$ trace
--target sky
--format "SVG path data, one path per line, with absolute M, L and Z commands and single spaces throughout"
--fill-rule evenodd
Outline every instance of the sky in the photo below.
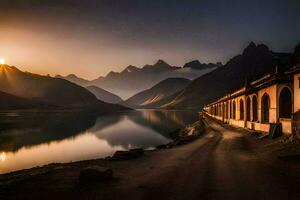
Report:
M 54 75 L 58 74 L 65 75 L 72 73 L 88 79 L 92 79 L 105 75 L 110 71 L 120 71 L 129 65 L 141 66 L 154 63 L 160 58 L 173 65 L 182 66 L 184 63 L 198 58 L 201 62 L 221 62 L 225 63 L 232 57 L 240 53 L 250 41 L 267 44 L 272 50 L 279 52 L 292 52 L 294 48 L 300 41 L 300 0 L 294 0 L 196 0 L 73 0 L 0 0 L 0 58 L 4 58 L 7 63 L 18 67 L 22 70 L 37 73 Z

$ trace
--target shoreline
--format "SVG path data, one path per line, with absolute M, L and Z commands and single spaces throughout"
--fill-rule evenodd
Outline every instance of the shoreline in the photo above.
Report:
M 205 131 L 203 126 L 204 126 L 202 119 L 199 120 L 191 124 L 186 125 L 183 129 L 179 129 L 170 133 L 172 140 L 171 142 L 154 147 L 154 149 L 148 150 L 143 149 L 143 151 L 148 153 L 150 152 L 157 151 L 165 149 L 168 149 L 181 145 L 191 142 L 196 139 Z M 27 172 L 36 171 L 40 171 L 38 170 L 45 171 L 42 169 L 47 169 L 47 171 L 54 169 L 57 167 L 61 167 L 69 165 L 74 165 L 78 164 L 81 165 L 81 163 L 87 163 L 87 164 L 94 161 L 101 162 L 115 162 L 112 160 L 113 156 L 114 155 L 103 158 L 99 158 L 82 160 L 71 162 L 51 163 L 40 166 L 31 167 L 31 168 L 22 169 L 5 173 L 1 174 L 0 175 L 0 183 L 2 180 L 2 176 L 17 176 L 26 174 Z M 193 130 L 192 134 L 188 132 L 192 129 L 194 129 Z M 129 150 L 125 150 L 125 152 L 130 152 L 130 148 Z

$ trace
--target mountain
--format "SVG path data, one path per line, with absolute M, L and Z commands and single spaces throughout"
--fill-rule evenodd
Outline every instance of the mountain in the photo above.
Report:
M 120 110 L 124 109 L 122 106 L 110 104 L 105 103 L 97 99 L 94 95 L 84 88 L 80 86 L 63 79 L 58 78 L 54 78 L 47 76 L 43 76 L 26 72 L 23 72 L 15 67 L 6 65 L 0 65 L 0 91 L 19 97 L 29 99 L 33 101 L 54 106 L 68 108 L 90 108 L 96 111 L 103 112 L 108 112 L 121 109 Z
M 85 79 L 77 77 L 75 74 L 70 74 L 64 77 L 59 75 L 55 76 L 55 78 L 59 78 L 64 79 L 77 84 L 78 85 L 82 86 L 86 86 L 89 85 L 89 81 Z
M 4 92 L 0 91 L 0 109 L 21 109 L 43 108 L 47 108 L 48 106 L 41 103 L 35 102 L 28 99 L 15 96 Z
M 146 65 L 140 68 L 130 65 L 120 72 L 112 72 L 108 73 L 106 77 L 100 77 L 94 80 L 91 80 L 87 85 L 86 81 L 82 81 L 82 79 L 73 77 L 72 80 L 69 76 L 65 77 L 60 77 L 68 80 L 80 85 L 85 86 L 90 85 L 94 85 L 101 88 L 118 95 L 119 96 L 124 99 L 128 98 L 137 93 L 147 89 L 160 82 L 168 78 L 181 78 L 194 79 L 207 73 L 212 71 L 221 65 L 220 63 L 216 64 L 200 64 L 202 65 L 197 67 L 190 65 L 188 65 L 183 68 L 169 65 L 169 64 L 162 60 L 158 60 L 154 65 Z
M 291 54 L 283 53 L 276 53 L 271 51 L 267 46 L 262 44 L 258 45 L 252 42 L 244 49 L 243 54 L 235 56 L 231 59 L 223 66 L 213 71 L 198 78 L 193 81 L 173 99 L 161 107 L 163 108 L 174 109 L 200 109 L 206 104 L 211 102 L 228 93 L 244 85 L 246 79 L 254 80 L 265 74 L 272 72 L 279 59 L 283 64 L 289 58 Z
M 140 92 L 123 102 L 124 105 L 135 108 L 152 108 L 159 107 L 160 104 L 157 102 L 163 102 L 163 99 L 167 98 L 181 90 L 187 86 L 191 81 L 187 79 L 181 78 L 169 78 L 160 82 L 151 88 L 147 90 Z
M 295 49 L 293 54 L 288 61 L 288 65 L 291 67 L 295 66 L 299 66 L 300 64 L 300 42 L 295 48 Z
M 187 63 L 182 67 L 185 68 L 189 68 L 198 70 L 202 70 L 217 67 L 215 66 L 219 67 L 217 66 L 221 66 L 223 65 L 219 62 L 215 64 L 214 63 L 210 63 L 206 64 L 207 63 L 202 63 L 198 60 L 194 60 L 192 61 Z
M 118 96 L 105 90 L 100 88 L 96 86 L 89 86 L 85 88 L 90 91 L 92 93 L 100 100 L 105 102 L 110 103 L 116 104 L 122 102 L 123 100 Z

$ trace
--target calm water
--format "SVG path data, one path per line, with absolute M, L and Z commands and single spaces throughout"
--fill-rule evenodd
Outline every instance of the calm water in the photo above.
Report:
M 0 113 L 0 173 L 4 173 L 21 169 L 30 168 L 36 166 L 41 166 L 49 163 L 60 162 L 67 162 L 106 157 L 111 155 L 117 150 L 123 150 L 141 147 L 147 149 L 152 149 L 159 145 L 167 143 L 173 140 L 169 137 L 169 133 L 173 131 L 197 120 L 198 117 L 196 112 L 186 111 L 169 111 L 141 110 L 111 115 L 99 116 L 95 116 L 90 114 L 76 113 Z

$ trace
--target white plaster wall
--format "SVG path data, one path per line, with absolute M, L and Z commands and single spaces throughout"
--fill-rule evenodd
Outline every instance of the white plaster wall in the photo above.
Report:
M 300 82 L 299 84 L 300 73 L 296 74 L 294 76 L 294 112 L 298 112 L 296 111 L 300 110 L 300 90 L 299 86 Z
M 291 119 L 280 119 L 280 121 L 282 125 L 282 130 L 283 134 L 288 135 L 290 135 L 292 132 L 292 123 Z

